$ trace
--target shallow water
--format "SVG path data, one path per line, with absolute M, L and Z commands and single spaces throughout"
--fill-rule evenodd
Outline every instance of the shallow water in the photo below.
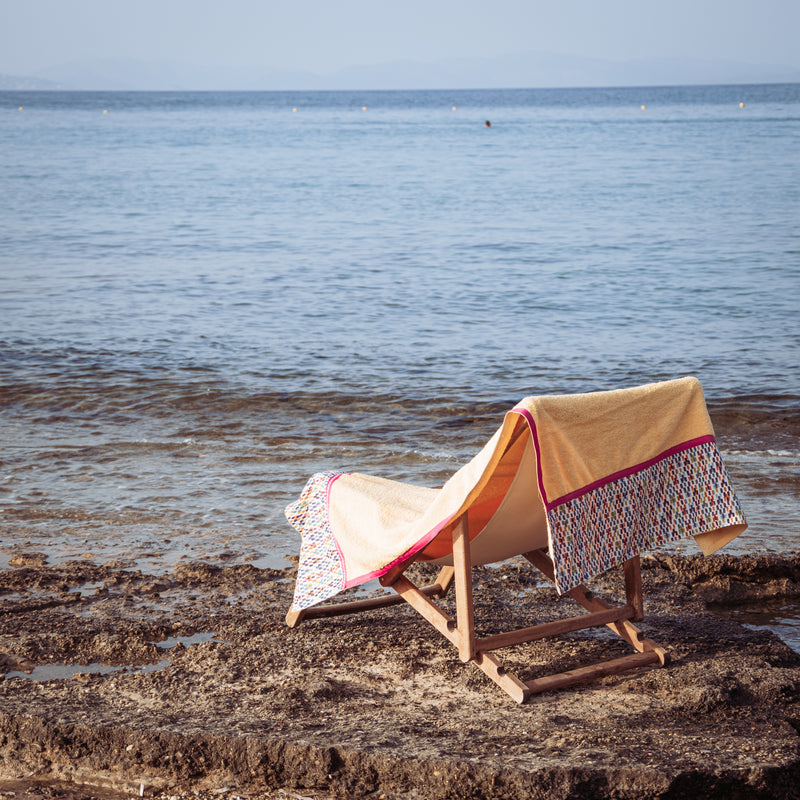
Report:
M 147 673 L 161 671 L 172 663 L 165 658 L 156 663 L 133 666 L 116 666 L 94 663 L 86 665 L 76 664 L 45 664 L 34 667 L 30 672 L 10 671 L 5 674 L 4 679 L 9 680 L 15 678 L 21 678 L 37 682 L 45 681 L 70 679 L 79 675 L 98 674 L 103 675 L 120 672 L 132 673 L 136 672 Z
M 747 627 L 755 629 L 768 629 L 775 633 L 796 652 L 800 652 L 800 601 L 780 600 L 762 601 L 757 604 L 737 606 L 728 608 L 720 607 L 713 608 L 714 612 Z

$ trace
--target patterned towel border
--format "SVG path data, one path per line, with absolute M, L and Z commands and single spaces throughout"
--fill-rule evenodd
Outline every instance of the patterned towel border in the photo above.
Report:
M 330 526 L 328 514 L 328 498 L 331 485 L 342 473 L 325 472 L 314 474 L 307 483 L 298 500 L 286 508 L 285 513 L 288 520 L 298 531 L 302 538 L 298 570 L 292 607 L 292 611 L 298 611 L 320 602 L 340 592 L 345 586 L 346 578 L 344 562 Z
M 633 556 L 664 544 L 719 528 L 746 523 L 713 437 L 707 437 L 702 443 L 683 449 L 676 448 L 663 457 L 649 462 L 636 471 L 629 471 L 614 480 L 600 483 L 584 492 L 568 496 L 548 505 L 551 550 L 558 592 L 563 593 Z

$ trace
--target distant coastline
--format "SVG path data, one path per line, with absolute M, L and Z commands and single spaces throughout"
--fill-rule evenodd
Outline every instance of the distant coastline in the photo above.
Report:
M 54 81 L 30 76 L 26 76 L 12 75 L 0 73 L 0 91 L 48 91 L 69 90 L 69 87 Z
M 23 71 L 6 64 L 0 74 L 0 89 L 8 90 L 203 91 L 281 91 L 487 89 L 504 88 L 592 88 L 654 86 L 767 84 L 800 82 L 800 68 L 794 65 L 689 59 L 659 58 L 619 61 L 543 52 L 527 52 L 494 57 L 455 58 L 426 62 L 408 60 L 350 66 L 329 72 L 318 72 L 251 65 L 205 66 L 173 62 L 153 62 L 121 58 L 80 60 Z
M 207 98 L 275 96 L 315 96 L 319 98 L 332 98 L 352 95 L 364 98 L 401 98 L 444 95 L 450 100 L 464 102 L 464 97 L 472 95 L 504 95 L 511 96 L 530 95 L 562 97 L 571 94 L 583 96 L 600 93 L 609 97 L 640 91 L 665 92 L 669 93 L 702 91 L 717 92 L 726 90 L 740 92 L 757 90 L 760 86 L 774 91 L 781 88 L 790 93 L 793 102 L 800 79 L 788 81 L 693 83 L 676 83 L 596 86 L 580 85 L 565 87 L 546 86 L 480 87 L 400 88 L 373 88 L 307 89 L 272 88 L 250 89 L 235 88 L 215 89 L 156 88 L 141 89 L 79 88 L 36 79 L 4 80 L 10 76 L 0 74 L 0 94 L 14 97 L 27 94 L 44 97 L 49 95 L 53 100 L 59 96 L 85 97 L 108 96 L 142 98 L 164 96 Z

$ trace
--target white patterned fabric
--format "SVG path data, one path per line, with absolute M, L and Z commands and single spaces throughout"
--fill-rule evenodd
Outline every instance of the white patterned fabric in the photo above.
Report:
M 342 590 L 345 582 L 344 566 L 329 523 L 328 512 L 328 494 L 330 486 L 341 473 L 325 472 L 313 475 L 307 483 L 298 500 L 286 508 L 286 518 L 301 533 L 302 540 L 299 564 L 292 609 L 299 610 L 318 603 Z

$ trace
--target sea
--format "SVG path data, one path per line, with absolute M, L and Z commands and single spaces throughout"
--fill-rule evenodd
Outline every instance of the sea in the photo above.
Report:
M 0 92 L 0 569 L 19 552 L 41 552 L 50 564 L 81 558 L 159 572 L 187 560 L 281 568 L 297 555 L 300 541 L 282 513 L 314 471 L 356 471 L 437 487 L 479 450 L 517 400 L 527 395 L 600 391 L 695 374 L 701 381 L 725 463 L 751 527 L 725 550 L 734 554 L 800 550 L 800 84 L 579 89 L 293 92 Z M 691 541 L 676 548 L 697 553 Z

